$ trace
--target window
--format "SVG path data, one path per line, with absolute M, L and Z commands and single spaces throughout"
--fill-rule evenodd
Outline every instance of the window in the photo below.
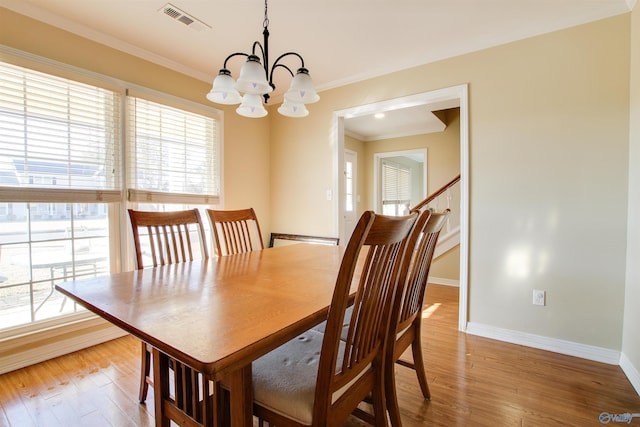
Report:
M 138 97 L 129 97 L 127 101 L 128 147 L 128 199 L 138 210 L 155 211 L 169 211 L 195 208 L 204 205 L 217 205 L 219 201 L 219 182 L 218 145 L 212 142 L 217 141 L 217 121 L 209 117 L 160 104 Z M 193 249 L 195 258 L 201 258 L 201 249 L 196 244 Z M 148 252 L 147 239 L 142 239 L 143 253 Z M 198 241 L 199 237 L 195 230 L 191 230 L 192 241 Z M 208 230 L 209 223 L 205 220 L 202 225 Z M 201 211 L 202 218 L 207 219 L 206 213 Z
M 185 109 L 180 108 L 180 100 L 149 91 L 159 102 L 125 95 L 126 86 L 108 89 L 42 73 L 0 61 L 0 337 L 12 336 L 9 329 L 26 326 L 43 327 L 62 316 L 81 317 L 91 315 L 54 290 L 55 284 L 63 280 L 109 273 L 121 264 L 120 253 L 128 253 L 129 241 L 121 241 L 115 230 L 126 230 L 128 224 L 120 224 L 124 209 L 130 206 L 150 210 L 182 209 L 189 205 L 211 205 L 218 203 L 220 186 L 218 119 L 215 111 L 202 106 L 198 115 L 198 106 L 184 101 Z M 82 80 L 100 80 L 103 76 L 87 76 L 79 71 Z M 122 128 L 127 129 L 127 138 L 122 137 Z M 128 178 L 125 184 L 123 177 L 126 168 Z M 126 166 L 120 160 L 127 158 Z
M 120 103 L 118 94 L 112 91 L 44 74 L 8 64 L 0 64 L 0 184 L 2 188 L 0 200 L 6 208 L 0 211 L 0 303 L 0 317 L 3 328 L 32 322 L 74 312 L 79 309 L 53 290 L 56 282 L 86 275 L 103 273 L 109 270 L 109 259 L 107 202 L 120 202 L 118 154 L 119 117 Z M 74 203 L 84 199 L 84 204 Z
M 355 184 L 353 180 L 353 161 L 345 161 L 345 187 L 346 185 L 345 194 L 345 209 L 348 213 L 354 211 L 354 186 Z
M 212 142 L 216 139 L 216 121 L 212 118 L 167 106 L 136 97 L 128 97 L 128 116 L 129 178 L 129 200 L 133 202 L 143 202 L 217 204 L 219 191 L 217 145 Z
M 383 214 L 388 215 L 407 215 L 410 208 L 411 198 L 411 172 L 408 167 L 386 160 L 382 160 L 382 198 Z

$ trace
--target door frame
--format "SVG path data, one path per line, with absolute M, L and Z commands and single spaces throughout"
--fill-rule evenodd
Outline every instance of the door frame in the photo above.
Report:
M 333 171 L 334 181 L 333 185 L 335 197 L 333 207 L 335 223 L 340 241 L 344 242 L 345 225 L 342 213 L 344 209 L 344 119 L 351 117 L 419 105 L 435 103 L 450 100 L 458 100 L 460 111 L 460 253 L 460 276 L 458 329 L 463 332 L 467 330 L 468 316 L 468 288 L 469 252 L 469 120 L 468 83 L 427 92 L 387 100 L 370 104 L 357 106 L 333 112 L 334 143 L 333 148 Z

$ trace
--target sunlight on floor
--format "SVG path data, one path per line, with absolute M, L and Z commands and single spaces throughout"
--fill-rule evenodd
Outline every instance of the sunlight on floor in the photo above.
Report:
M 430 317 L 442 304 L 440 303 L 434 303 L 425 308 L 422 313 L 422 318 L 425 319 Z

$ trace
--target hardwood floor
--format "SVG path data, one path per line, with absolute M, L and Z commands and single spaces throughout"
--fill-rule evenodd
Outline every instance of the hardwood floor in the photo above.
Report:
M 463 334 L 457 331 L 457 288 L 434 285 L 429 285 L 424 315 L 423 340 L 425 360 L 432 397 L 430 401 L 423 401 L 414 372 L 398 365 L 396 373 L 403 426 L 410 427 L 429 425 L 440 426 L 543 426 L 558 425 L 581 426 L 600 426 L 599 416 L 603 411 L 613 414 L 640 413 L 640 398 L 618 366 L 608 365 Z M 130 336 L 106 343 L 0 376 L 0 426 L 26 427 L 31 426 L 153 426 L 153 390 L 149 391 L 148 406 L 137 404 L 140 342 Z M 360 426 L 362 422 L 351 418 L 344 426 Z M 634 418 L 630 425 L 640 425 L 640 418 Z

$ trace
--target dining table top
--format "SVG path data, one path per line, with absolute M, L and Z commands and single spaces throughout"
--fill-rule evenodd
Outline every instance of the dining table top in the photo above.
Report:
M 105 319 L 168 355 L 176 358 L 212 379 L 251 363 L 255 359 L 291 339 L 325 318 L 331 301 L 344 249 L 340 246 L 295 244 L 229 256 L 175 264 L 65 282 L 56 285 L 56 289 Z

